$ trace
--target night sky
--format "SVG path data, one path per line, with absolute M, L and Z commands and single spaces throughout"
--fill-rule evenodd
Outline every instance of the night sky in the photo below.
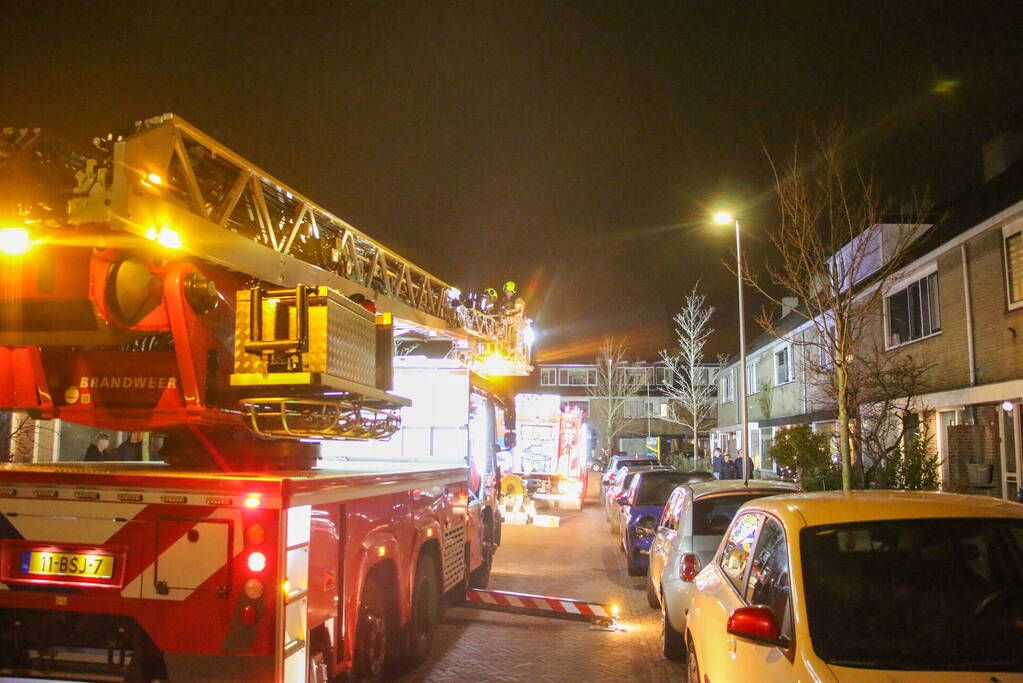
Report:
M 733 234 L 706 224 L 708 210 L 725 203 L 741 210 L 752 254 L 764 253 L 757 236 L 772 218 L 771 177 L 765 149 L 782 160 L 798 136 L 838 115 L 846 120 L 862 159 L 897 197 L 923 187 L 941 201 L 981 181 L 980 145 L 1001 130 L 1023 128 L 1023 13 L 1018 2 L 674 2 L 385 2 L 207 3 L 4 2 L 0 26 L 0 125 L 39 126 L 81 146 L 106 132 L 126 132 L 134 119 L 175 112 L 385 244 L 464 291 L 518 281 L 542 330 L 541 360 L 590 354 L 604 334 L 629 334 L 633 354 L 652 356 L 671 339 L 671 315 L 697 279 L 716 307 L 714 350 L 735 351 L 735 284 L 721 261 L 732 257 Z M 959 81 L 949 94 L 933 92 L 942 80 Z

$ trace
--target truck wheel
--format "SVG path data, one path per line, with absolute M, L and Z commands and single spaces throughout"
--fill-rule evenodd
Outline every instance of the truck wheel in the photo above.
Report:
M 391 636 L 392 631 L 387 600 L 378 579 L 371 575 L 364 582 L 355 635 L 356 639 L 354 657 L 354 677 L 356 681 L 384 681 L 389 652 L 392 647 Z
M 649 607 L 653 609 L 659 609 L 661 605 L 654 585 L 652 579 L 650 567 L 648 567 L 646 582 L 646 595 Z
M 488 586 L 493 562 L 492 556 L 486 558 L 484 562 L 476 569 L 470 573 L 469 582 L 469 587 L 483 589 Z
M 409 629 L 409 645 L 405 663 L 408 669 L 414 668 L 424 662 L 428 656 L 431 648 L 440 614 L 440 598 L 439 575 L 436 560 L 432 554 L 422 555 L 417 563 L 415 583 L 413 589 L 413 598 L 411 618 Z

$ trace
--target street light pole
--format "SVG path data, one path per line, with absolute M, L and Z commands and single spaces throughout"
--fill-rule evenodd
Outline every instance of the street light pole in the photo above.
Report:
M 744 452 L 741 460 L 744 476 L 744 484 L 748 485 L 750 473 L 749 463 L 753 460 L 745 452 L 749 447 L 748 406 L 747 401 L 747 375 L 743 285 L 742 253 L 741 244 L 741 233 L 739 221 L 727 212 L 720 212 L 713 217 L 716 223 L 721 224 L 734 223 L 736 242 L 738 302 L 739 335 L 740 351 L 740 374 L 741 382 L 740 386 L 741 438 L 741 448 Z

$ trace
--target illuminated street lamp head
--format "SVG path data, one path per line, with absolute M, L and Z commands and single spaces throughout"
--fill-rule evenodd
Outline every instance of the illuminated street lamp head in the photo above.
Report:
M 730 212 L 724 211 L 720 211 L 714 214 L 713 219 L 715 223 L 722 225 L 730 224 L 734 222 L 734 218 Z

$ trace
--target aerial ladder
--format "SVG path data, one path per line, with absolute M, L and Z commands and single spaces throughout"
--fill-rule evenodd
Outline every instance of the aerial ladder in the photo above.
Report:
M 520 315 L 491 314 L 462 304 L 454 287 L 400 256 L 175 115 L 170 114 L 137 122 L 131 135 L 96 138 L 94 153 L 87 154 L 33 129 L 5 129 L 0 136 L 0 255 L 0 399 L 0 408 L 24 411 L 38 419 L 60 418 L 105 429 L 160 430 L 169 435 L 161 455 L 181 465 L 205 451 L 216 469 L 249 469 L 254 458 L 282 466 L 308 465 L 315 457 L 314 440 L 386 438 L 395 432 L 403 400 L 390 391 L 393 338 L 445 341 L 448 354 L 482 375 L 526 375 L 530 369 L 530 322 Z

